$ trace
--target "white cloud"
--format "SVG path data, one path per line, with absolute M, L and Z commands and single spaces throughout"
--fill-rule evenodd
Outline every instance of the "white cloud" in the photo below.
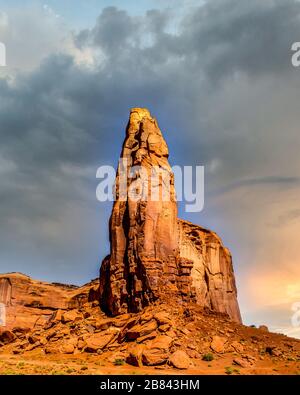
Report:
M 0 13 L 0 26 L 1 40 L 5 43 L 7 50 L 7 67 L 12 74 L 21 71 L 30 71 L 39 66 L 40 62 L 52 53 L 58 52 L 64 49 L 65 43 L 70 35 L 69 28 L 64 21 L 48 8 L 47 9 L 37 6 L 25 6 L 21 8 L 11 8 L 5 13 Z
M 8 25 L 8 17 L 7 13 L 6 13 L 2 11 L 0 11 L 0 32 L 2 36 L 4 29 L 6 29 Z

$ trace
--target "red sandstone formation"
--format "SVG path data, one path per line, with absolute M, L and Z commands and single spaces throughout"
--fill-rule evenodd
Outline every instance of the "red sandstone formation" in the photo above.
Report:
M 0 303 L 5 305 L 6 324 L 5 328 L 8 329 L 19 327 L 25 329 L 29 329 L 43 326 L 57 309 L 64 311 L 71 309 L 80 308 L 83 304 L 98 299 L 99 280 L 95 280 L 81 287 L 39 281 L 31 279 L 30 277 L 20 273 L 9 273 L 0 275 Z
M 125 161 L 127 190 L 125 194 L 121 187 L 123 174 L 120 166 L 116 180 L 116 197 L 110 221 L 111 254 L 103 260 L 100 272 L 100 301 L 103 310 L 112 315 L 116 315 L 128 312 L 137 312 L 158 299 L 175 303 L 192 301 L 215 312 L 226 313 L 233 320 L 240 322 L 241 318 L 237 301 L 237 296 L 231 256 L 216 234 L 193 224 L 177 219 L 177 205 L 174 184 L 174 176 L 168 161 L 168 148 L 156 121 L 146 109 L 135 108 L 131 110 L 120 160 Z M 153 200 L 152 189 L 154 182 L 159 198 Z M 169 193 L 169 200 L 163 194 L 166 189 Z M 139 164 L 143 169 L 135 169 Z M 152 177 L 160 173 L 160 177 Z
M 196 297 L 196 301 L 199 305 L 207 307 L 211 310 L 216 312 L 227 313 L 235 322 L 241 322 L 241 318 L 237 298 L 237 293 L 231 255 L 229 250 L 223 246 L 221 239 L 216 233 L 186 221 L 178 220 L 179 232 L 179 243 L 180 255 L 188 258 L 192 263 L 191 275 L 192 281 L 193 291 Z

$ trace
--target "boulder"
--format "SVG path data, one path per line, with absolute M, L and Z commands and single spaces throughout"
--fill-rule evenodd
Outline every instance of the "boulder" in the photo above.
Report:
M 72 322 L 79 321 L 83 318 L 82 314 L 81 314 L 76 310 L 71 310 L 64 313 L 63 314 L 61 319 L 63 323 L 67 323 Z
M 134 326 L 130 329 L 127 331 L 126 338 L 129 340 L 134 340 L 140 337 L 143 337 L 154 332 L 157 328 L 157 324 L 155 320 L 151 321 L 146 323 L 147 324 L 141 325 L 139 324 Z
M 99 319 L 101 320 L 96 320 L 95 326 L 97 330 L 105 330 L 109 328 L 111 325 L 112 327 L 113 321 L 110 319 Z
M 160 326 L 158 327 L 160 328 L 158 328 L 160 332 L 167 332 L 171 327 L 171 325 L 169 324 L 165 324 Z
M 55 312 L 54 312 L 51 318 L 51 321 L 56 322 L 61 322 L 63 317 L 64 311 L 60 309 L 59 309 Z
M 56 345 L 52 344 L 51 345 L 47 345 L 44 350 L 45 354 L 57 354 L 59 351 Z
M 134 344 L 129 347 L 128 352 L 129 353 L 127 357 L 126 358 L 126 362 L 131 365 L 140 367 L 143 366 L 142 359 L 143 352 L 145 348 L 145 346 L 141 344 Z
M 95 334 L 84 336 L 84 341 L 86 342 L 85 351 L 91 353 L 95 353 L 99 350 L 103 349 L 113 340 L 115 335 L 112 333 L 95 333 Z
M 165 350 L 158 348 L 149 348 L 144 350 L 142 357 L 142 361 L 144 365 L 149 366 L 154 366 L 161 365 L 167 362 L 169 354 Z
M 265 325 L 260 325 L 258 329 L 264 332 L 269 332 L 269 328 Z
M 73 354 L 75 349 L 75 345 L 73 341 L 67 341 L 63 343 L 61 347 L 61 353 L 66 354 Z M 77 344 L 77 341 L 76 342 Z
M 140 319 L 141 323 L 148 322 L 152 320 L 153 318 L 153 314 L 147 312 L 143 314 L 142 314 Z
M 154 317 L 157 321 L 159 325 L 170 325 L 171 323 L 171 321 L 168 314 L 165 312 L 160 312 L 156 314 L 155 313 Z
M 125 326 L 131 317 L 131 315 L 129 314 L 124 314 L 120 316 L 119 316 L 114 319 L 113 324 L 116 327 L 121 327 Z
M 84 340 L 80 339 L 78 341 L 77 347 L 80 351 L 81 350 L 86 347 L 87 344 Z
M 239 358 L 235 358 L 233 361 L 233 364 L 237 365 L 243 368 L 246 368 L 251 366 L 251 363 L 248 362 L 244 359 Z
M 267 353 L 272 356 L 277 357 L 281 356 L 282 354 L 282 352 L 278 347 L 274 346 L 269 346 L 267 347 L 266 348 L 266 353 Z
M 189 357 L 185 352 L 181 350 L 177 350 L 170 356 L 169 361 L 170 365 L 178 369 L 188 369 L 190 366 L 191 362 Z
M 143 352 L 142 359 L 144 365 L 151 366 L 155 366 L 163 364 L 167 362 L 169 355 L 169 349 L 173 341 L 173 339 L 165 335 L 161 335 L 149 343 Z
M 236 341 L 232 342 L 231 345 L 232 349 L 238 353 L 242 353 L 244 351 L 244 347 L 240 342 Z
M 44 337 L 40 339 L 40 344 L 43 346 L 47 344 L 48 342 L 46 338 Z
M 210 345 L 211 348 L 214 352 L 219 353 L 223 353 L 224 351 L 224 347 L 227 340 L 227 338 L 218 336 L 214 336 Z
M 157 334 L 156 332 L 153 332 L 149 334 L 138 338 L 136 340 L 137 343 L 142 343 L 148 340 L 154 340 L 152 339 L 156 338 Z
M 30 328 L 26 327 L 21 327 L 17 326 L 19 327 L 14 327 L 12 330 L 12 331 L 17 337 L 21 337 L 26 335 L 26 334 L 30 332 Z
M 31 344 L 33 344 L 39 341 L 40 339 L 40 337 L 34 334 L 30 334 L 27 339 L 29 340 L 27 341 Z
M 5 345 L 10 343 L 14 341 L 16 338 L 15 334 L 12 331 L 0 329 L 0 346 L 1 344 L 1 343 Z

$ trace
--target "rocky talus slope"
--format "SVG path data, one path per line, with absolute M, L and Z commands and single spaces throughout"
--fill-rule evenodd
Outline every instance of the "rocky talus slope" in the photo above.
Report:
M 15 355 L 24 360 L 39 358 L 51 361 L 59 360 L 63 357 L 73 356 L 80 361 L 93 359 L 95 364 L 115 366 L 115 372 L 126 366 L 133 366 L 142 369 L 158 366 L 163 371 L 175 370 L 196 371 L 204 364 L 224 364 L 223 370 L 231 365 L 232 372 L 242 373 L 265 366 L 274 366 L 293 362 L 297 370 L 297 362 L 300 366 L 300 341 L 282 335 L 270 333 L 264 326 L 260 329 L 247 327 L 231 320 L 227 314 L 214 313 L 208 309 L 203 309 L 195 303 L 184 302 L 179 305 L 156 302 L 139 313 L 127 313 L 114 317 L 109 317 L 99 309 L 98 301 L 84 303 L 80 308 L 64 310 L 60 309 L 54 310 L 43 326 L 35 325 L 33 329 L 18 327 L 8 330 L 3 328 L 0 332 L 0 356 Z

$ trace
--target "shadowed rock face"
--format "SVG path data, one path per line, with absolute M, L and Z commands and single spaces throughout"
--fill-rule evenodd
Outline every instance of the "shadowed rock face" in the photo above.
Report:
M 146 109 L 134 108 L 131 112 L 121 155 L 122 164 L 119 168 L 116 179 L 116 198 L 110 220 L 110 231 L 111 253 L 104 259 L 100 271 L 100 302 L 103 310 L 109 314 L 116 315 L 128 312 L 137 312 L 157 299 L 175 302 L 193 301 L 202 306 L 207 307 L 217 312 L 227 313 L 231 318 L 237 321 L 241 320 L 236 297 L 236 289 L 230 253 L 223 246 L 217 235 L 204 229 L 177 219 L 177 205 L 174 184 L 174 176 L 168 161 L 168 148 L 156 121 Z M 124 185 L 128 188 L 124 191 Z

